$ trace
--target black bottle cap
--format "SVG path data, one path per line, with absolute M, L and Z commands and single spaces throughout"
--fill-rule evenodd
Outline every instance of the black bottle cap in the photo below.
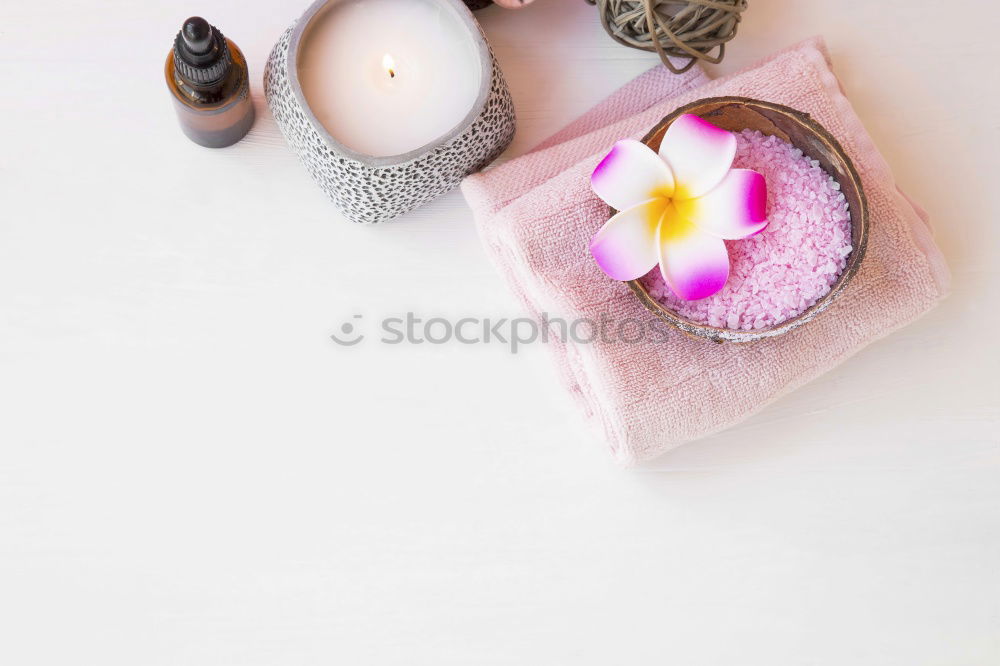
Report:
M 232 64 L 230 51 L 226 39 L 219 30 L 200 17 L 191 17 L 185 21 L 174 42 L 174 66 L 179 76 L 186 82 L 196 87 L 210 86 L 222 80 L 228 73 Z

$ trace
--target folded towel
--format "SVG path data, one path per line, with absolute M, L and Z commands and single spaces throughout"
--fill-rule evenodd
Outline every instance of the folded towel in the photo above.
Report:
M 671 110 L 700 98 L 733 95 L 781 103 L 810 114 L 840 141 L 861 175 L 870 208 L 871 229 L 868 250 L 858 274 L 831 307 L 804 326 L 783 335 L 754 343 L 718 345 L 674 331 L 637 343 L 607 340 L 573 342 L 554 331 L 549 343 L 566 387 L 576 396 L 589 420 L 602 432 L 616 458 L 625 464 L 651 458 L 673 447 L 734 425 L 785 393 L 821 375 L 868 344 L 910 322 L 932 308 L 947 292 L 950 275 L 931 237 L 925 214 L 896 188 L 892 174 L 857 117 L 831 70 L 824 43 L 816 38 L 785 50 L 740 73 L 710 81 L 696 69 L 677 77 L 660 66 L 639 77 L 533 151 L 489 171 L 467 177 L 462 186 L 489 256 L 532 315 L 539 319 L 652 320 L 626 285 L 604 276 L 588 252 L 590 238 L 607 219 L 607 208 L 590 190 L 589 174 L 618 138 L 640 138 Z

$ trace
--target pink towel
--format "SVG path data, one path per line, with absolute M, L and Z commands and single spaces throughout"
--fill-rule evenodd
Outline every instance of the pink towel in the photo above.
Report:
M 799 44 L 737 74 L 710 81 L 698 70 L 676 77 L 660 66 L 647 72 L 527 155 L 466 179 L 462 186 L 490 257 L 533 316 L 565 319 L 653 319 L 624 284 L 610 280 L 598 269 L 588 250 L 590 238 L 607 218 L 607 207 L 590 191 L 589 174 L 615 141 L 627 137 L 640 138 L 674 108 L 703 97 L 737 95 L 778 102 L 809 113 L 837 137 L 859 170 L 872 212 L 868 252 L 859 272 L 836 302 L 807 325 L 779 337 L 753 343 L 715 345 L 672 330 L 665 336 L 631 344 L 619 341 L 572 342 L 553 330 L 549 340 L 563 380 L 623 464 L 646 459 L 739 422 L 783 394 L 819 376 L 870 343 L 916 319 L 931 308 L 947 293 L 949 277 L 943 258 L 933 242 L 924 212 L 898 191 L 892 175 L 832 74 L 824 44 L 818 39 Z

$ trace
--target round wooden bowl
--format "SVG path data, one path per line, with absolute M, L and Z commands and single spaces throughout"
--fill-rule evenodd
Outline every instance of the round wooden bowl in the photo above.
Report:
M 715 342 L 751 342 L 783 334 L 806 323 L 829 306 L 839 295 L 857 272 L 866 251 L 869 228 L 868 206 L 858 173 L 838 141 L 824 128 L 807 114 L 786 106 L 743 97 L 717 97 L 698 100 L 677 109 L 665 118 L 643 138 L 643 142 L 654 150 L 658 150 L 663 135 L 672 122 L 682 114 L 695 114 L 726 130 L 737 132 L 747 128 L 757 130 L 767 135 L 774 135 L 792 144 L 810 158 L 818 161 L 823 168 L 838 181 L 848 203 L 852 230 L 852 252 L 848 255 L 846 267 L 828 293 L 801 314 L 770 328 L 748 331 L 714 327 L 694 322 L 677 314 L 650 296 L 638 279 L 627 283 L 643 305 L 667 323 L 692 336 Z

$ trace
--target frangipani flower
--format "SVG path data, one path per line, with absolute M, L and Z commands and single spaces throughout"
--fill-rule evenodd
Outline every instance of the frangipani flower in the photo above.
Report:
M 743 239 L 766 228 L 766 185 L 762 175 L 752 170 L 731 168 L 736 150 L 736 136 L 690 113 L 679 116 L 665 132 L 658 153 L 636 140 L 620 140 L 594 171 L 591 180 L 593 191 L 618 212 L 592 238 L 590 249 L 599 266 L 609 277 L 624 281 L 638 279 L 658 264 L 667 284 L 678 297 L 690 301 L 705 298 L 721 290 L 729 275 L 729 259 L 724 239 Z

